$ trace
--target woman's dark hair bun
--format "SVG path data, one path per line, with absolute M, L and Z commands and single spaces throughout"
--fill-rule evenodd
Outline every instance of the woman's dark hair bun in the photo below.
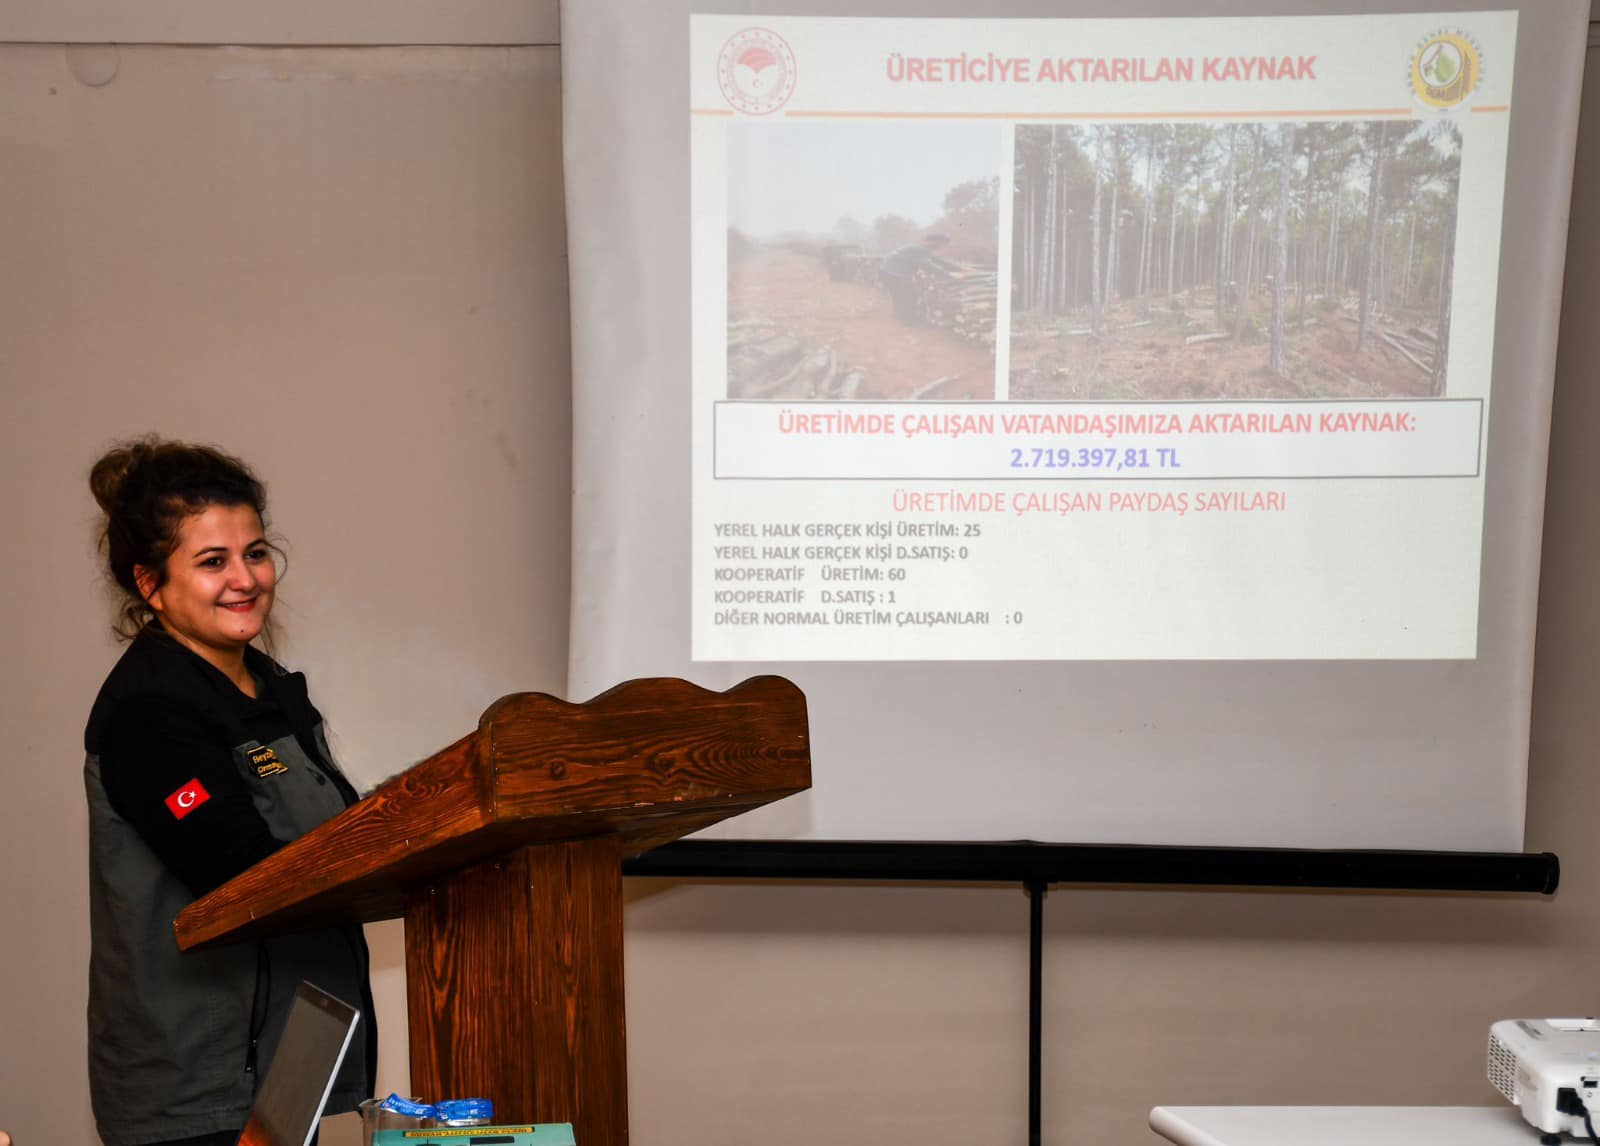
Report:
M 110 450 L 95 463 L 91 470 L 89 482 L 92 493 L 101 510 L 110 517 L 114 514 L 127 478 L 131 470 L 148 456 L 158 439 L 147 437 L 125 443 Z

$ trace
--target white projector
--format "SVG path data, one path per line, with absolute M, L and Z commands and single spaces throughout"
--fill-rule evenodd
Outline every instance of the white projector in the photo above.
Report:
M 1577 1138 L 1592 1138 L 1588 1120 L 1600 1120 L 1600 1022 L 1593 1018 L 1509 1019 L 1491 1024 L 1488 1045 L 1488 1079 L 1522 1114 L 1529 1123 L 1543 1132 L 1542 1142 L 1554 1146 L 1563 1132 Z

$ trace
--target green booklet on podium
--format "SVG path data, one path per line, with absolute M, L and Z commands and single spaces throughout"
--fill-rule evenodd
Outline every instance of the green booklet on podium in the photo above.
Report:
M 548 1123 L 493 1126 L 449 1127 L 403 1130 L 380 1130 L 373 1133 L 373 1146 L 499 1146 L 576 1146 L 572 1125 L 568 1123 Z

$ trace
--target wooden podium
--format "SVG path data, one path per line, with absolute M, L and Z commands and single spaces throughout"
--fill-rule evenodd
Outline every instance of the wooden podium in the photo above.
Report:
M 810 786 L 808 727 L 803 694 L 782 677 L 756 677 L 718 694 L 676 679 L 633 680 L 580 705 L 534 693 L 506 696 L 485 712 L 476 731 L 382 785 L 364 800 L 186 908 L 175 921 L 178 944 L 187 950 L 344 921 L 370 921 L 404 915 L 412 1093 L 428 1099 L 479 1096 L 494 1099 L 498 1121 L 573 1122 L 579 1146 L 625 1146 L 627 1139 L 621 859 Z

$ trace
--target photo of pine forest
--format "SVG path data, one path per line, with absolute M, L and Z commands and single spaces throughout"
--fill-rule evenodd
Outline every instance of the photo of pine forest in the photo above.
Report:
M 1351 122 L 1181 123 L 1017 126 L 1014 154 L 1009 392 L 1013 400 L 1088 399 L 1138 400 L 1423 397 L 1444 396 L 1461 149 L 1460 129 L 1448 120 Z

